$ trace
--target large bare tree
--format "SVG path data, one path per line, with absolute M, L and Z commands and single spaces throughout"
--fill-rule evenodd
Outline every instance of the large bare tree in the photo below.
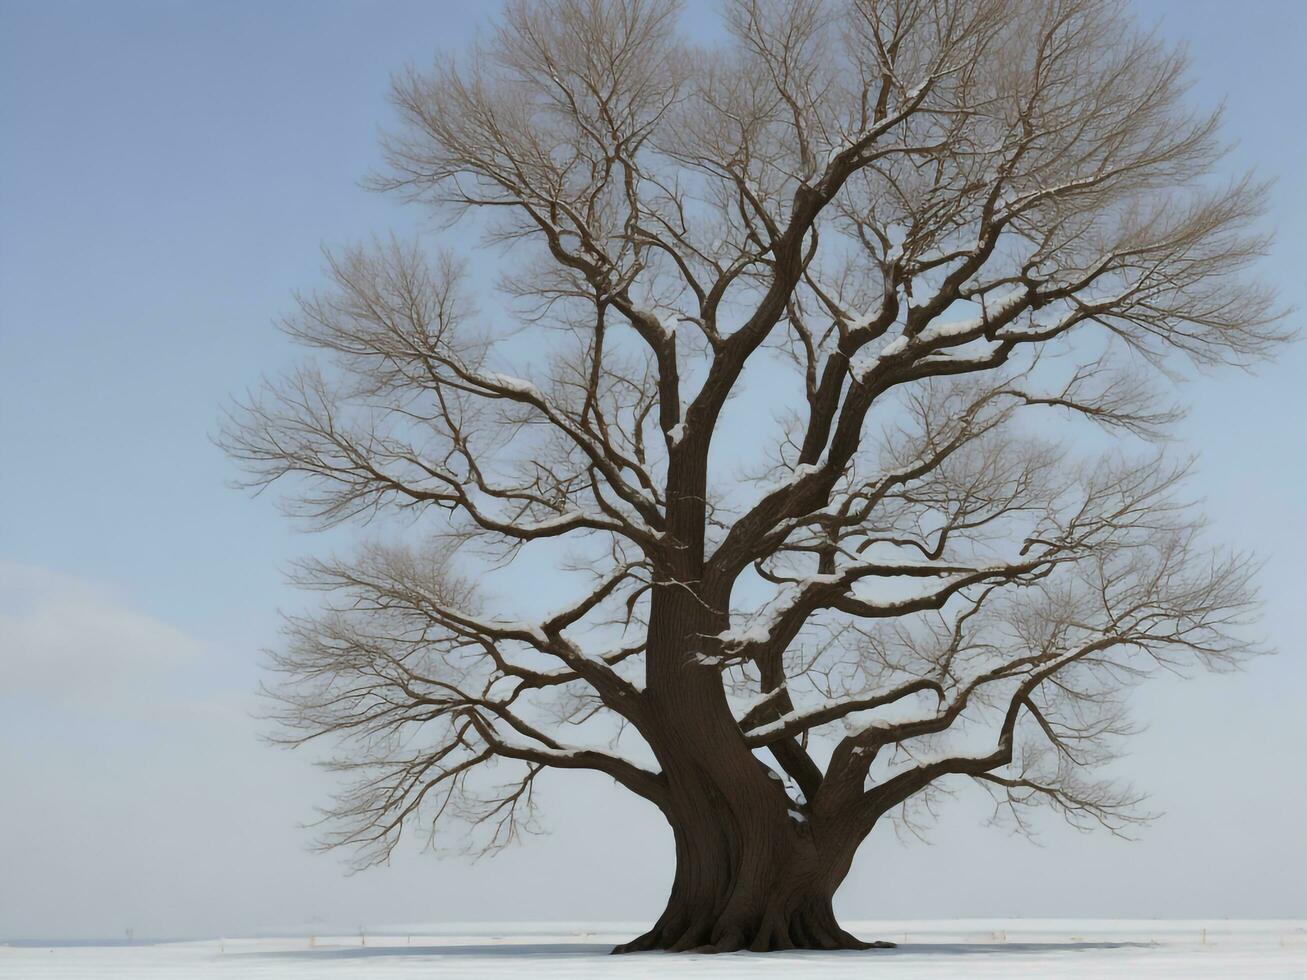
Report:
M 225 441 L 259 487 L 293 477 L 290 509 L 317 526 L 394 517 L 392 534 L 352 556 L 303 562 L 298 578 L 327 594 L 318 613 L 289 619 L 287 641 L 273 656 L 283 741 L 337 740 L 344 782 L 328 844 L 355 846 L 363 863 L 386 858 L 407 826 L 471 820 L 490 847 L 513 839 L 530 812 L 534 779 L 548 769 L 594 769 L 660 809 L 674 832 L 676 873 L 664 915 L 625 951 L 865 947 L 836 923 L 831 899 L 868 833 L 952 781 L 974 781 L 1020 822 L 1035 803 L 1116 829 L 1139 816 L 1135 796 L 1092 775 L 1128 732 L 1122 692 L 1150 671 L 1237 663 L 1253 604 L 1247 556 L 1209 551 L 1177 488 L 1186 467 L 1158 443 L 1177 413 L 1158 392 L 1186 364 L 1249 363 L 1282 339 L 1273 294 L 1248 276 L 1266 241 L 1252 230 L 1265 196 L 1255 180 L 1217 180 L 1218 118 L 1187 106 L 1185 59 L 1133 24 L 1119 3 L 1090 0 L 737 0 L 724 7 L 722 40 L 701 46 L 684 36 L 677 5 L 659 0 L 510 2 L 484 45 L 396 78 L 392 95 L 402 121 L 385 143 L 387 169 L 375 181 L 500 249 L 474 264 L 395 239 L 329 256 L 330 289 L 305 299 L 284 325 L 317 359 L 234 409 Z M 490 595 L 499 568 L 532 554 L 555 571 L 547 587 Z M 559 603 L 540 616 L 539 592 Z

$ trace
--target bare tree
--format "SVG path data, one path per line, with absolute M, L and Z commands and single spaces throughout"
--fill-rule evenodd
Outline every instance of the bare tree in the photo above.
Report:
M 1248 557 L 1209 551 L 1177 489 L 1186 468 L 1159 445 L 1177 412 L 1158 396 L 1160 371 L 1254 360 L 1283 339 L 1273 294 L 1248 276 L 1267 242 L 1252 230 L 1265 196 L 1255 180 L 1218 181 L 1218 118 L 1186 107 L 1184 58 L 1134 26 L 1118 3 L 1095 0 L 736 0 L 725 7 L 726 40 L 700 48 L 680 34 L 678 6 L 661 0 L 511 2 L 485 45 L 394 81 L 401 126 L 388 138 L 381 186 L 502 247 L 495 293 L 455 258 L 394 239 L 329 257 L 330 291 L 303 299 L 285 329 L 325 357 L 236 407 L 224 441 L 258 488 L 293 476 L 290 510 L 318 526 L 404 516 L 394 543 L 299 566 L 302 584 L 327 593 L 321 613 L 289 619 L 287 643 L 273 656 L 284 742 L 337 738 L 346 782 L 327 844 L 356 846 L 361 862 L 385 859 L 405 828 L 460 816 L 485 831 L 482 847 L 511 841 L 530 818 L 534 779 L 547 769 L 595 769 L 661 809 L 675 834 L 676 882 L 658 924 L 621 949 L 708 950 L 865 947 L 836 923 L 831 898 L 871 829 L 951 782 L 976 782 L 1021 824 L 1036 803 L 1117 830 L 1139 817 L 1136 794 L 1092 776 L 1129 732 L 1122 692 L 1153 670 L 1232 666 L 1248 651 L 1242 626 L 1253 611 Z M 547 616 L 510 615 L 531 596 L 486 597 L 493 567 L 540 554 L 575 597 Z

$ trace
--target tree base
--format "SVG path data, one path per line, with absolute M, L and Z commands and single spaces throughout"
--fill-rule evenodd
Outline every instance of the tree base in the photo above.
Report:
M 774 945 L 761 948 L 756 944 L 741 946 L 730 944 L 722 944 L 687 947 L 689 948 L 664 947 L 643 942 L 644 937 L 616 946 L 611 950 L 611 954 L 620 954 L 646 952 L 677 952 L 707 954 L 734 952 L 746 952 L 763 953 L 811 949 L 856 951 L 875 949 L 893 949 L 898 945 L 893 942 L 880 940 L 868 942 L 857 940 L 847 944 L 814 947 L 795 945 L 786 946 Z
M 662 921 L 648 932 L 613 949 L 612 954 L 655 951 L 670 952 L 715 953 L 747 951 L 759 953 L 796 950 L 860 950 L 896 948 L 896 943 L 885 941 L 863 941 L 839 927 L 831 916 L 799 916 L 784 922 L 759 923 L 755 928 L 732 927 L 719 923 L 714 926 L 700 922 L 685 926 Z

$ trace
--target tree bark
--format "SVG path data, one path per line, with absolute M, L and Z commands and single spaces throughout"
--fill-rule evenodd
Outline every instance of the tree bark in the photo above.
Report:
M 685 665 L 676 681 L 652 699 L 654 727 L 652 742 L 668 782 L 669 802 L 664 811 L 675 835 L 676 872 L 667 907 L 651 931 L 613 950 L 620 953 L 652 950 L 712 952 L 806 949 L 864 949 L 892 944 L 863 942 L 839 927 L 832 908 L 833 895 L 844 878 L 862 835 L 848 823 L 828 820 L 791 800 L 780 777 L 768 769 L 745 744 L 726 704 L 719 682 L 711 671 Z
M 713 793 L 706 793 L 700 811 L 682 816 L 673 825 L 676 855 L 676 873 L 667 906 L 656 924 L 647 933 L 614 949 L 615 953 L 650 951 L 726 952 L 744 950 L 759 952 L 800 949 L 851 950 L 891 947 L 892 943 L 862 941 L 839 926 L 831 902 L 848 869 L 848 861 L 831 851 L 849 852 L 854 848 L 821 847 L 807 819 L 795 819 L 787 808 L 780 822 L 762 813 L 744 814 Z
M 704 509 L 706 479 L 706 445 L 700 454 L 679 457 L 669 470 L 668 531 L 675 541 L 666 581 L 655 584 L 651 597 L 642 728 L 667 780 L 668 800 L 663 809 L 675 836 L 676 872 L 667 907 L 651 931 L 615 949 L 616 953 L 654 950 L 712 952 L 805 949 L 861 949 L 892 944 L 862 942 L 838 926 L 831 899 L 846 874 L 861 837 L 842 824 L 823 821 L 791 800 L 782 783 L 748 748 L 728 703 L 716 668 L 702 664 L 697 657 L 728 625 L 729 585 L 707 590 L 703 583 Z

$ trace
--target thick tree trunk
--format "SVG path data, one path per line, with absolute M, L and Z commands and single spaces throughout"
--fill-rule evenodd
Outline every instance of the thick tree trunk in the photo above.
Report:
M 862 942 L 837 925 L 831 899 L 846 874 L 860 838 L 855 827 L 823 819 L 823 813 L 802 808 L 789 797 L 782 781 L 747 748 L 727 707 L 716 675 L 687 666 L 674 683 L 662 688 L 672 696 L 651 698 L 652 743 L 667 777 L 670 803 L 664 810 L 675 835 L 676 871 L 670 898 L 661 917 L 650 931 L 613 952 L 654 950 L 711 952 L 804 949 L 864 949 L 885 944 Z
M 651 600 L 642 731 L 658 759 L 669 790 L 664 812 L 674 832 L 677 870 L 667 907 L 651 931 L 615 949 L 614 953 L 654 950 L 715 952 L 802 949 L 863 949 L 891 944 L 861 942 L 838 926 L 832 908 L 832 896 L 846 874 L 858 841 L 855 830 L 825 825 L 816 814 L 803 813 L 748 746 L 728 705 L 717 669 L 700 662 L 699 655 L 728 624 L 729 595 L 702 592 L 705 467 L 702 456 L 681 462 L 669 477 L 669 529 L 681 545 L 667 581 L 655 585 Z
M 704 810 L 675 831 L 677 869 L 668 905 L 657 923 L 646 934 L 616 948 L 613 952 L 662 951 L 725 952 L 741 950 L 760 952 L 798 949 L 851 950 L 893 946 L 892 943 L 862 941 L 838 926 L 831 900 L 847 870 L 847 862 L 832 857 L 817 845 L 807 823 L 786 816 L 787 825 L 764 830 L 757 819 L 741 826 L 728 811 Z

